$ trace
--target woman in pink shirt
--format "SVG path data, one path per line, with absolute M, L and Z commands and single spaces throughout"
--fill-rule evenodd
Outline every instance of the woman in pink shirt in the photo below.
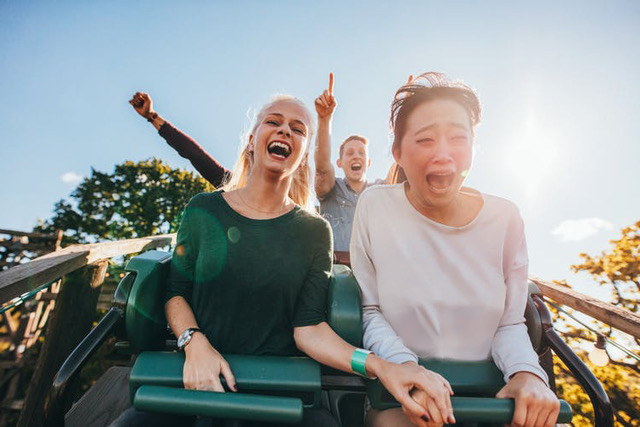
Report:
M 516 426 L 553 426 L 559 411 L 559 403 L 547 385 L 547 378 L 529 341 L 523 315 L 526 302 L 528 261 L 522 221 L 514 203 L 462 186 L 472 165 L 474 130 L 480 119 L 480 102 L 471 88 L 437 73 L 426 73 L 402 86 L 397 92 L 391 107 L 391 124 L 394 134 L 392 153 L 406 181 L 395 185 L 369 188 L 361 196 L 356 210 L 350 249 L 353 270 L 363 292 L 365 347 L 382 357 L 398 363 L 416 365 L 419 357 L 470 360 L 492 359 L 503 372 L 506 384 L 496 397 L 515 398 L 516 408 L 512 422 Z M 444 384 L 431 390 L 413 392 L 413 396 L 428 412 L 427 418 L 421 419 L 396 409 L 368 412 L 367 425 L 440 425 L 448 421 L 434 403 L 434 397 L 448 389 Z

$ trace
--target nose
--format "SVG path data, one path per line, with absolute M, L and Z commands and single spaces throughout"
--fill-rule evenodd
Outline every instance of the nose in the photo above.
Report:
M 453 158 L 451 148 L 445 138 L 441 138 L 436 146 L 436 152 L 434 157 L 434 161 L 438 163 L 445 163 L 452 162 Z
M 287 137 L 290 137 L 291 135 L 290 131 L 286 128 L 283 126 L 278 130 L 278 134 L 281 135 L 283 135 Z

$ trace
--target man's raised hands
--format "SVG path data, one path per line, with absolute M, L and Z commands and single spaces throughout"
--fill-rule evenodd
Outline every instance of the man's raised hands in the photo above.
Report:
M 328 89 L 325 89 L 321 95 L 314 102 L 317 114 L 319 119 L 327 118 L 331 117 L 337 105 L 336 99 L 333 94 L 334 77 L 333 73 L 330 73 L 329 84 Z

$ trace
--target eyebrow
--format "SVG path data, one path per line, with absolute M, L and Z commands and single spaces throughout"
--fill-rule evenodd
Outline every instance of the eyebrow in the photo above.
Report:
M 284 115 L 280 113 L 270 113 L 266 115 L 265 118 L 271 116 L 277 116 L 281 118 L 284 118 Z M 306 130 L 307 126 L 303 121 L 297 119 L 293 119 L 292 122 L 298 123 L 304 126 Z
M 463 130 L 467 131 L 468 129 L 464 124 L 457 122 L 447 122 L 446 125 Z M 437 123 L 433 123 L 433 124 L 428 125 L 421 128 L 417 130 L 414 134 L 414 136 L 419 134 L 420 133 L 425 131 L 430 130 L 438 125 Z

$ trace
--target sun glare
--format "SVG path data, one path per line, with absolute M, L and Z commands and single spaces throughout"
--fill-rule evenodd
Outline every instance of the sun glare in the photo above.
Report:
M 558 155 L 558 145 L 550 129 L 542 124 L 538 123 L 534 114 L 530 112 L 527 116 L 520 132 L 516 131 L 505 154 L 510 175 L 521 187 L 526 198 L 530 199 L 536 197 L 549 181 L 552 176 Z

